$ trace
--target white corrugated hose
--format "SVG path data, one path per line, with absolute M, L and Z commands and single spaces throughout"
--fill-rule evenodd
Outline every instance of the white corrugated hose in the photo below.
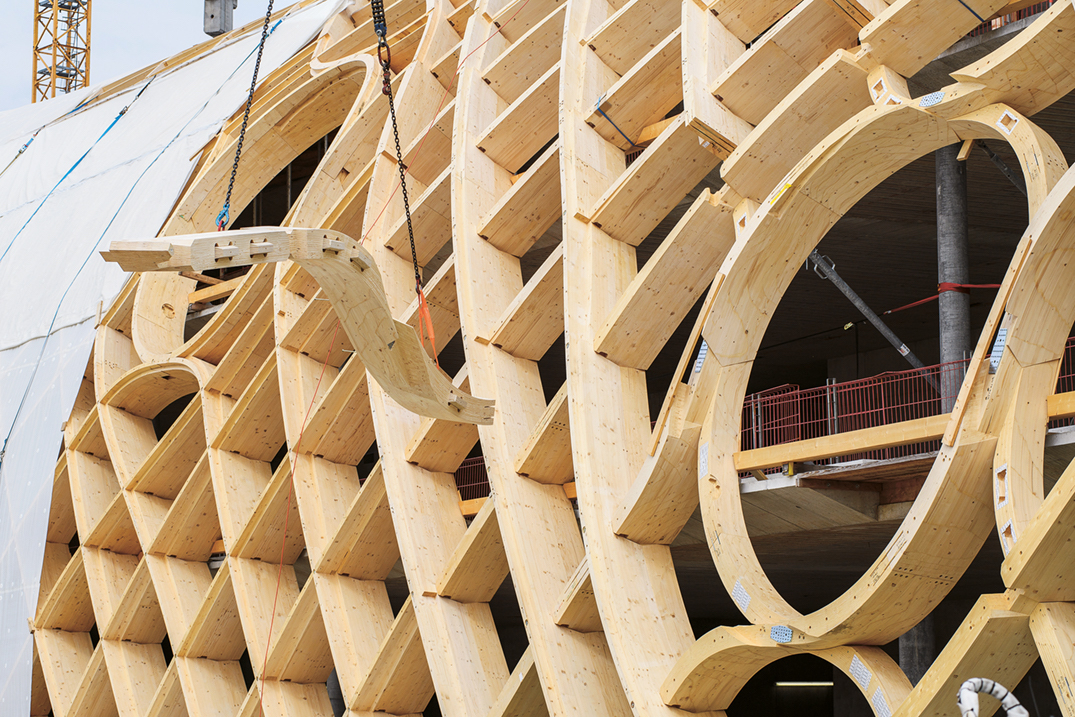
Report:
M 957 704 L 963 717 L 979 717 L 979 693 L 989 694 L 999 700 L 1008 717 L 1029 717 L 1028 711 L 1009 690 L 992 680 L 981 678 L 973 678 L 964 682 L 958 691 Z

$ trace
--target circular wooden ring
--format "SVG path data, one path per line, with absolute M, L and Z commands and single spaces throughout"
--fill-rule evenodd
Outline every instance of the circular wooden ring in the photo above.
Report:
M 878 647 L 837 647 L 813 651 L 795 645 L 775 643 L 769 629 L 758 626 L 718 627 L 697 641 L 682 657 L 662 685 L 661 694 L 666 704 L 692 712 L 728 709 L 734 699 L 750 679 L 762 668 L 785 657 L 802 654 L 810 654 L 825 660 L 847 675 L 874 707 L 876 715 L 889 713 L 905 700 L 912 688 L 908 679 L 888 654 Z
M 722 268 L 726 275 L 704 332 L 711 354 L 719 366 L 713 408 L 703 433 L 701 455 L 708 457 L 708 475 L 700 474 L 700 494 L 708 542 L 722 580 L 747 619 L 756 624 L 785 624 L 794 629 L 794 643 L 820 648 L 850 643 L 883 644 L 899 636 L 929 613 L 969 565 L 986 536 L 989 510 L 986 476 L 997 434 L 981 430 L 976 414 L 963 421 L 950 444 L 943 447 L 907 518 L 871 567 L 843 596 L 810 615 L 801 615 L 781 597 L 763 571 L 748 537 L 739 497 L 739 480 L 735 467 L 741 406 L 753 359 L 769 319 L 796 270 L 834 223 L 881 181 L 915 159 L 963 138 L 988 131 L 997 113 L 1018 117 L 1013 131 L 1002 136 L 1014 145 L 1025 165 L 1062 168 L 1064 161 L 1046 135 L 1008 107 L 994 106 L 948 122 L 913 105 L 869 107 L 816 147 L 759 208 Z M 1010 402 L 1010 392 L 986 394 L 986 374 L 971 375 L 964 387 L 964 404 Z M 1056 171 L 1026 172 L 1032 203 L 1047 195 Z

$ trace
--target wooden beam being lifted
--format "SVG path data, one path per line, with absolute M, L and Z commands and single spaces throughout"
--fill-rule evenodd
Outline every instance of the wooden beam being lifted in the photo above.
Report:
M 424 418 L 418 431 L 407 447 L 406 457 L 408 461 L 431 471 L 438 472 L 454 473 L 478 442 L 479 436 L 477 428 L 472 424 L 447 421 L 430 418 Z M 465 365 L 453 380 L 453 385 L 457 386 L 463 391 L 470 393 L 469 376 Z

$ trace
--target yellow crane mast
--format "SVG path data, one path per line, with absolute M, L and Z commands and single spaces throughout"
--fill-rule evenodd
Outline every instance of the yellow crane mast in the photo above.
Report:
M 90 66 L 91 0 L 34 0 L 34 57 L 32 102 L 36 102 L 70 92 L 88 85 Z

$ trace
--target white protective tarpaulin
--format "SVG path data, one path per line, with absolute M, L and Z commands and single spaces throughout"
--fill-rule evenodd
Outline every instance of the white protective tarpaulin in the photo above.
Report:
M 88 90 L 0 114 L 0 170 L 7 166 L 36 131 L 40 130 L 31 145 L 0 177 L 0 441 L 8 440 L 0 470 L 0 716 L 29 714 L 33 641 L 28 622 L 35 612 L 52 491 L 52 478 L 62 438 L 61 427 L 71 409 L 91 350 L 99 308 L 109 306 L 128 276 L 97 254 L 114 239 L 155 237 L 185 185 L 203 147 L 246 100 L 261 27 L 230 39 L 188 62 L 113 97 L 77 108 L 92 93 Z M 274 29 L 266 44 L 259 77 L 264 78 L 317 36 L 323 24 L 344 5 L 344 0 L 325 0 L 304 8 L 294 8 Z

